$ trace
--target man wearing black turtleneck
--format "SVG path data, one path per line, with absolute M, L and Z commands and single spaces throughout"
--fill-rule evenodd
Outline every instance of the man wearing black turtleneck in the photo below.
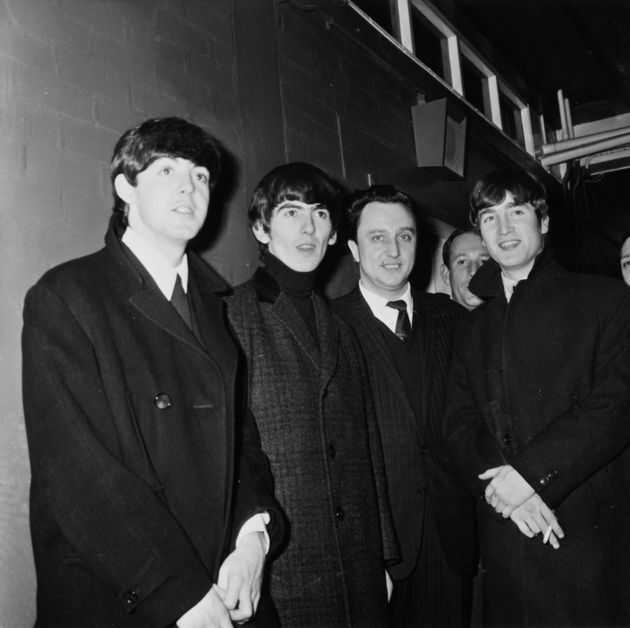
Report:
M 235 289 L 235 294 L 227 300 L 229 317 L 247 359 L 251 408 L 259 429 L 263 448 L 270 458 L 277 496 L 288 516 L 290 532 L 286 549 L 271 567 L 270 587 L 283 626 L 386 626 L 387 616 L 386 563 L 397 556 L 385 485 L 382 454 L 359 348 L 351 330 L 332 312 L 314 288 L 317 270 L 329 244 L 335 243 L 341 195 L 335 183 L 318 168 L 299 162 L 277 167 L 265 176 L 254 192 L 248 219 L 263 252 L 264 267 L 258 268 L 251 280 Z

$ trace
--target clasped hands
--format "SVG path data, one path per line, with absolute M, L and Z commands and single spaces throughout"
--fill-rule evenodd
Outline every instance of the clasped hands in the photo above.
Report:
M 219 571 L 218 580 L 201 600 L 177 621 L 178 628 L 232 628 L 233 622 L 238 624 L 246 622 L 254 616 L 260 597 L 266 551 L 264 535 L 260 532 L 251 532 L 244 536 L 237 547 L 224 561 Z
M 526 480 L 509 464 L 487 470 L 478 476 L 482 480 L 490 480 L 485 491 L 485 500 L 494 510 L 505 518 L 510 518 L 525 536 L 532 538 L 541 533 L 544 534 L 543 543 L 548 542 L 555 549 L 559 549 L 559 540 L 565 536 L 554 513 L 545 503 Z

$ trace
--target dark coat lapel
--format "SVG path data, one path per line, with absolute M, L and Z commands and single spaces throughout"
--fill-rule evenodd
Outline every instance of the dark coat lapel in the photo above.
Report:
M 404 404 L 409 417 L 416 417 L 405 386 L 384 339 L 378 322 L 367 303 L 361 294 L 359 288 L 355 287 L 351 294 L 351 299 L 348 304 L 348 311 L 356 322 L 353 326 L 357 334 L 361 339 L 362 348 L 369 363 L 378 365 L 382 375 L 390 381 L 396 395 Z M 419 427 L 417 421 L 412 421 L 415 430 Z

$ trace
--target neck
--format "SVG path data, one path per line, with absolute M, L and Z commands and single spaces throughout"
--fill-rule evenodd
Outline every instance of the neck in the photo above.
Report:
M 313 291 L 317 274 L 317 270 L 306 272 L 299 272 L 289 267 L 271 253 L 267 252 L 265 258 L 265 267 L 267 271 L 274 279 L 282 290 L 290 295 L 300 297 L 308 297 Z

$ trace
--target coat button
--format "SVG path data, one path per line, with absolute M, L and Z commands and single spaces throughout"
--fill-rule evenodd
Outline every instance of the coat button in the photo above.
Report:
M 336 449 L 333 443 L 329 443 L 328 449 L 330 458 L 334 459 L 336 456 Z
M 169 408 L 172 404 L 171 400 L 168 394 L 164 393 L 160 393 L 154 397 L 154 404 L 158 409 L 163 410 Z
M 138 600 L 138 596 L 137 592 L 132 590 L 133 591 L 126 592 L 123 597 L 123 599 L 126 605 L 131 606 L 135 605 L 136 604 Z
M 422 486 L 423 487 L 419 487 L 417 491 L 418 491 L 418 494 L 423 495 L 427 494 L 426 493 L 426 487 Z
M 509 447 L 510 446 L 512 442 L 512 438 L 510 434 L 509 433 L 504 435 L 503 440 L 504 445 Z
M 338 520 L 343 521 L 345 518 L 345 513 L 343 509 L 342 508 L 338 508 L 335 514 Z

